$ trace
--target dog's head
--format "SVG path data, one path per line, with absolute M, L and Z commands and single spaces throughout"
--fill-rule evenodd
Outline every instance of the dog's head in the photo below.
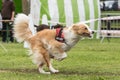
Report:
M 76 35 L 78 35 L 84 37 L 91 37 L 94 32 L 95 31 L 93 31 L 88 27 L 89 26 L 83 23 L 76 23 L 78 24 L 73 24 L 72 29 Z

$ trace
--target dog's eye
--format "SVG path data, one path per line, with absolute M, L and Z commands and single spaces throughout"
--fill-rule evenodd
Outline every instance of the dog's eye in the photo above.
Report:
M 87 30 L 87 28 L 84 29 Z

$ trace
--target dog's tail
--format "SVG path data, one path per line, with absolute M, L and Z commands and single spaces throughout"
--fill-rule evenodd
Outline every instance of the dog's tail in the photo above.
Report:
M 27 15 L 23 14 L 18 14 L 15 19 L 14 24 L 14 29 L 13 27 L 14 32 L 14 36 L 17 40 L 19 42 L 28 41 L 29 38 L 33 36 L 31 30 L 29 28 L 29 17 Z

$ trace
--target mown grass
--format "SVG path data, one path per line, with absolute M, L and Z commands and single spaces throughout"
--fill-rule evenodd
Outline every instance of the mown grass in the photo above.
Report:
M 60 62 L 55 60 L 54 59 L 53 64 L 55 68 L 60 70 L 60 73 L 48 75 L 39 74 L 39 73 L 37 70 L 37 69 L 36 65 L 33 64 L 31 60 L 27 54 L 27 49 L 25 49 L 23 48 L 23 44 L 17 43 L 1 43 L 8 51 L 9 52 L 5 52 L 0 46 L 0 79 L 3 80 L 119 80 L 120 78 L 120 40 L 119 38 L 113 39 L 115 38 L 110 38 L 111 42 L 110 43 L 105 39 L 103 43 L 100 43 L 100 40 L 88 39 L 83 40 L 81 41 L 73 48 L 68 52 L 68 57 L 64 60 Z M 46 70 L 48 70 L 47 67 Z

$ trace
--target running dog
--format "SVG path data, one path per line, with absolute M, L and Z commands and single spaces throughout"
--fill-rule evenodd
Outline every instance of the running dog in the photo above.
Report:
M 58 60 L 62 60 L 67 57 L 67 56 L 66 52 L 70 50 L 82 37 L 91 37 L 93 31 L 89 29 L 89 28 L 86 24 L 80 23 L 74 24 L 71 26 L 63 28 L 59 28 L 50 30 L 51 29 L 45 29 L 38 32 L 34 35 L 32 35 L 32 33 L 29 28 L 29 19 L 27 15 L 23 14 L 18 14 L 15 19 L 14 26 L 13 31 L 14 29 L 14 37 L 18 40 L 16 41 L 21 42 L 25 41 L 29 43 L 30 47 L 29 49 L 30 49 L 31 56 L 33 60 L 34 63 L 37 64 L 39 72 L 45 74 L 56 73 L 60 71 L 55 69 L 54 69 L 51 63 L 51 58 Z M 43 70 L 43 65 L 46 64 L 47 64 L 48 69 L 49 67 L 50 72 L 47 72 Z

